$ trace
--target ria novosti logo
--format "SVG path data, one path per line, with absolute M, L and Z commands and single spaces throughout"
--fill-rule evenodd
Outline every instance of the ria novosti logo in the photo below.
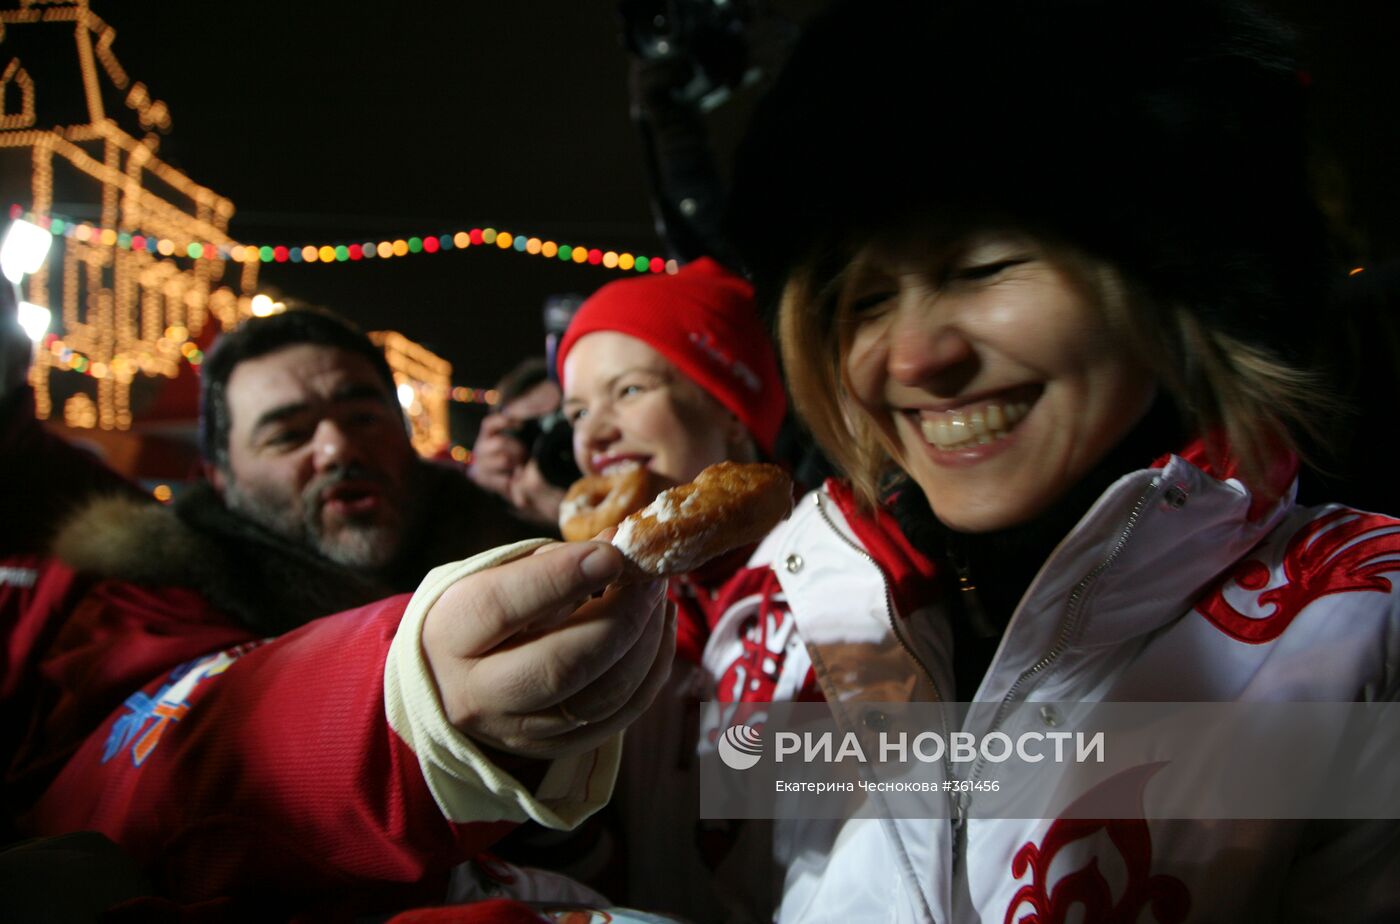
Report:
M 727 767 L 734 770 L 747 770 L 756 764 L 762 756 L 763 744 L 761 734 L 749 725 L 742 724 L 729 727 L 718 740 L 717 749 L 720 758 Z
M 856 763 L 937 763 L 945 761 L 955 764 L 976 762 L 1003 763 L 1013 760 L 1033 764 L 1048 760 L 1054 763 L 1105 762 L 1105 732 L 1026 732 L 1014 738 L 1004 732 L 991 732 L 979 738 L 974 733 L 959 731 L 945 735 L 927 730 L 912 737 L 906 732 L 880 733 L 876 741 L 864 743 L 857 733 L 779 731 L 773 731 L 775 765 L 787 762 L 839 764 L 849 761 Z M 761 732 L 745 723 L 730 726 L 718 739 L 716 748 L 723 763 L 732 770 L 750 770 L 764 755 L 764 742 Z M 866 754 L 870 744 L 879 745 L 870 755 Z

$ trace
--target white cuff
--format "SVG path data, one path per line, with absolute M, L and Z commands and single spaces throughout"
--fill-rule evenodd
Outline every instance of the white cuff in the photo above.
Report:
M 533 539 L 487 551 L 466 560 L 441 566 L 428 573 L 411 599 L 388 652 L 384 681 L 385 707 L 389 725 L 416 753 L 426 783 L 447 820 L 458 823 L 482 821 L 535 821 L 548 828 L 569 830 L 608 802 L 620 762 L 622 735 L 615 736 L 593 752 L 552 761 L 536 793 L 531 793 L 496 765 L 448 721 L 421 642 L 422 625 L 432 604 L 459 578 L 528 555 L 552 540 Z

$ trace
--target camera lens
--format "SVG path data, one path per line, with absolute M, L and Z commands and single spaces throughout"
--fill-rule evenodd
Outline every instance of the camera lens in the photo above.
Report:
M 566 488 L 583 476 L 575 461 L 572 449 L 572 427 L 560 410 L 550 415 L 532 422 L 539 427 L 541 432 L 532 445 L 532 455 L 546 481 L 557 487 Z
M 543 432 L 543 426 L 540 418 L 534 418 L 521 422 L 517 427 L 502 432 L 507 436 L 517 441 L 528 450 L 533 450 Z

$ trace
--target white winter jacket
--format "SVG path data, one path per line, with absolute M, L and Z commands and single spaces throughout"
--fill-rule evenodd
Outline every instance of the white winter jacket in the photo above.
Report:
M 1394 701 L 1400 672 L 1400 598 L 1390 581 L 1400 572 L 1400 521 L 1337 507 L 1301 508 L 1288 496 L 1263 511 L 1238 479 L 1219 480 L 1174 455 L 1164 465 L 1123 476 L 1102 495 L 1042 567 L 1017 608 L 978 692 L 977 702 Z M 1400 826 L 1393 822 L 972 820 L 960 824 L 944 819 L 775 821 L 773 850 L 783 878 L 778 921 L 1004 922 L 1351 921 L 1400 920 Z M 888 700 L 890 687 L 839 661 L 855 642 L 891 651 L 892 623 L 899 621 L 922 668 L 910 700 L 952 695 L 951 631 L 944 611 L 934 606 L 896 617 L 884 571 L 862 544 L 829 488 L 808 494 L 789 519 L 762 543 L 748 563 L 747 578 L 767 571 L 781 587 L 733 598 L 714 624 L 703 656 L 720 700 L 796 699 L 818 687 L 830 701 Z M 1043 720 L 1067 730 L 1064 717 L 1045 707 Z

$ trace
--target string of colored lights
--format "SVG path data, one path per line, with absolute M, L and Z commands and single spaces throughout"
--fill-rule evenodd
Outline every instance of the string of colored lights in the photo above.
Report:
M 424 253 L 433 254 L 484 246 L 578 264 L 587 264 L 623 272 L 675 274 L 680 269 L 676 260 L 565 243 L 488 227 L 439 234 L 346 243 L 313 245 L 229 244 L 195 241 L 179 242 L 170 238 L 144 234 L 139 231 L 97 227 L 85 222 L 59 216 L 26 212 L 18 203 L 8 210 L 11 219 L 24 218 L 58 236 L 123 250 L 140 250 L 168 257 L 230 261 L 243 264 L 292 263 L 342 263 L 394 258 Z
M 118 357 L 110 364 L 93 360 L 86 354 L 71 347 L 56 333 L 47 333 L 41 342 L 42 348 L 49 351 L 59 367 L 100 380 L 110 376 L 130 378 L 136 373 L 133 361 L 125 357 Z M 495 406 L 499 400 L 499 393 L 493 388 L 476 388 L 465 386 L 440 386 L 419 382 L 411 386 L 420 395 L 437 395 L 455 403 Z M 184 329 L 170 328 L 158 344 L 163 352 L 175 351 L 189 365 L 197 368 L 205 360 L 203 352 Z
M 100 380 L 112 376 L 129 380 L 137 371 L 134 361 L 124 356 L 117 356 L 110 364 L 94 360 L 86 354 L 71 347 L 56 333 L 47 333 L 41 342 L 42 348 L 49 350 L 59 367 Z M 204 354 L 192 340 L 172 335 L 169 330 L 164 339 L 178 355 L 192 366 L 197 367 L 203 362 Z

